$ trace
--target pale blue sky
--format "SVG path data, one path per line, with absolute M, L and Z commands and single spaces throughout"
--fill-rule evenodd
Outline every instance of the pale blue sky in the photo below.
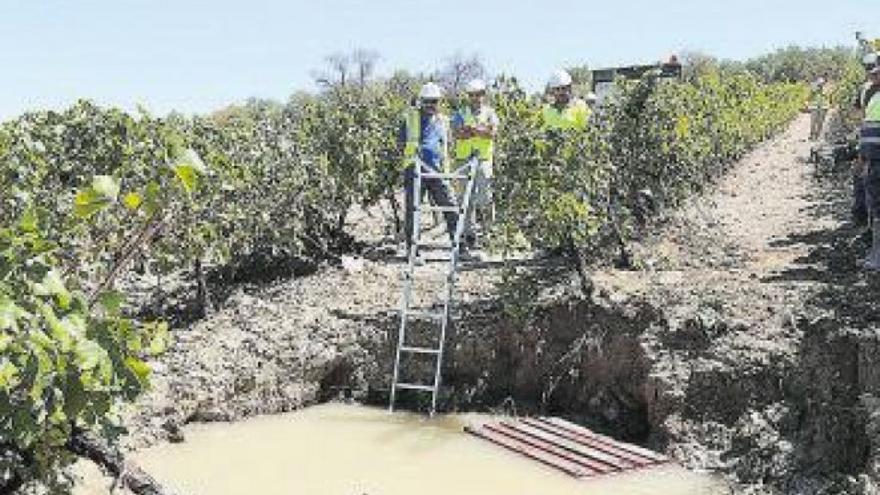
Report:
M 535 89 L 555 67 L 584 63 L 594 66 L 655 61 L 669 53 L 691 48 L 725 58 L 747 58 L 788 44 L 817 45 L 853 44 L 853 32 L 859 29 L 880 38 L 880 0 L 798 0 L 681 1 L 609 0 L 604 2 L 559 0 L 545 2 L 454 0 L 436 2 L 396 0 L 386 1 L 326 0 L 319 2 L 268 0 L 233 1 L 229 0 L 0 0 L 0 89 L 0 118 L 8 118 L 30 108 L 59 107 L 82 97 L 131 109 L 139 103 L 159 114 L 175 109 L 187 112 L 205 112 L 254 96 L 283 100 L 296 89 L 314 89 L 310 74 L 328 53 L 362 47 L 382 53 L 381 73 L 397 68 L 429 72 L 455 51 L 480 54 L 491 70 L 515 74 Z

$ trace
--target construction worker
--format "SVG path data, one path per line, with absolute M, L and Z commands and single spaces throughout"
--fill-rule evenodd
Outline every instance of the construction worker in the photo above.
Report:
M 851 207 L 851 213 L 853 221 L 858 225 L 867 224 L 868 216 L 863 176 L 864 172 L 863 161 L 857 161 L 852 180 L 853 188 L 853 201 Z M 869 53 L 864 56 L 862 61 L 865 72 L 866 81 L 862 86 L 856 96 L 854 105 L 859 111 L 864 111 L 869 99 L 869 92 L 873 92 L 870 71 L 878 66 L 878 58 L 876 53 Z
M 824 122 L 829 106 L 829 90 L 825 77 L 819 77 L 811 84 L 810 105 L 811 123 L 809 139 L 816 140 L 820 137 Z
M 420 201 L 426 189 L 433 203 L 438 206 L 455 206 L 446 181 L 439 178 L 421 178 L 421 191 L 415 192 L 416 165 L 420 166 L 423 173 L 435 173 L 442 172 L 448 160 L 449 135 L 447 118 L 440 113 L 439 106 L 443 91 L 437 84 L 429 82 L 422 87 L 419 93 L 417 108 L 410 109 L 405 115 L 398 134 L 398 144 L 404 160 L 405 210 L 405 230 L 407 251 L 409 255 L 413 240 L 413 226 L 416 201 Z M 459 216 L 453 211 L 443 211 L 450 240 L 454 236 Z
M 476 241 L 473 225 L 479 216 L 479 222 L 484 232 L 488 230 L 494 220 L 494 208 L 492 198 L 492 186 L 494 142 L 499 124 L 499 120 L 495 111 L 486 101 L 486 83 L 480 79 L 474 79 L 466 84 L 467 103 L 457 111 L 452 120 L 455 139 L 455 155 L 460 164 L 475 155 L 480 160 L 472 194 L 473 208 L 473 218 L 468 219 L 464 242 L 472 248 Z
M 590 113 L 590 109 L 584 101 L 572 95 L 572 79 L 566 70 L 558 70 L 549 78 L 547 86 L 553 101 L 544 105 L 542 113 L 544 130 L 584 129 L 587 125 Z
M 864 184 L 867 207 L 871 220 L 872 245 L 864 266 L 870 270 L 880 270 L 880 219 L 880 175 L 880 66 L 875 66 L 869 73 L 871 84 L 864 96 L 864 119 L 860 130 L 859 151 L 859 159 L 862 163 L 864 168 Z

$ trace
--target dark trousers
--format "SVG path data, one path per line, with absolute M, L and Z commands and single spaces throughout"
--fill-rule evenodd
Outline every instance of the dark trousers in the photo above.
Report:
M 864 193 L 867 210 L 873 219 L 880 218 L 880 157 L 877 158 L 867 159 L 867 173 L 863 179 L 865 195 Z
M 852 180 L 852 193 L 853 195 L 851 209 L 851 213 L 853 221 L 860 224 L 866 222 L 868 217 L 864 177 L 858 173 L 854 173 Z
M 405 197 L 405 229 L 407 248 L 412 244 L 414 214 L 416 197 L 415 192 L 415 172 L 413 168 L 408 168 L 404 175 Z M 423 178 L 421 182 L 421 190 L 417 196 L 420 202 L 426 190 L 435 206 L 454 206 L 455 204 L 446 183 L 442 179 L 434 178 L 427 179 Z M 449 238 L 453 238 L 458 222 L 458 214 L 454 212 L 444 212 Z M 423 219 L 425 213 L 421 213 Z

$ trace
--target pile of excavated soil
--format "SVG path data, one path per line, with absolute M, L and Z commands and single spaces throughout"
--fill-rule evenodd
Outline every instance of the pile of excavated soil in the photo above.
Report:
M 848 175 L 845 169 L 829 178 L 816 178 L 809 163 L 808 118 L 802 115 L 782 134 L 762 145 L 732 168 L 718 183 L 632 246 L 640 270 L 597 269 L 593 295 L 582 294 L 573 274 L 558 260 L 466 264 L 458 282 L 460 299 L 444 372 L 446 409 L 535 411 L 565 416 L 611 434 L 665 451 L 686 466 L 721 472 L 738 485 L 737 493 L 871 493 L 878 473 L 880 433 L 880 363 L 877 330 L 878 277 L 858 270 L 856 258 L 865 247 L 859 229 L 846 223 Z M 402 262 L 381 248 L 382 218 L 359 213 L 352 220 L 362 240 L 376 249 L 310 275 L 259 287 L 241 288 L 210 316 L 175 331 L 176 345 L 155 363 L 154 388 L 130 410 L 128 447 L 135 448 L 163 440 L 182 441 L 180 426 L 186 422 L 232 420 L 251 415 L 286 411 L 340 396 L 362 401 L 383 401 L 388 388 L 400 306 Z M 442 263 L 417 281 L 418 295 L 442 287 Z M 419 304 L 427 308 L 434 300 L 420 295 Z

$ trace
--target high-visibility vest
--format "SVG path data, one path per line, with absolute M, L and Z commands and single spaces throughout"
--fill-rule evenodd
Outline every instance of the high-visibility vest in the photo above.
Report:
M 586 128 L 590 110 L 586 103 L 580 99 L 574 99 L 561 111 L 554 106 L 549 104 L 544 105 L 542 114 L 544 123 L 542 127 L 546 130 L 563 129 L 576 129 L 580 130 Z
M 865 121 L 876 122 L 880 122 L 880 90 L 873 95 L 871 99 L 867 104 L 865 108 Z
M 865 107 L 865 118 L 860 131 L 859 149 L 862 155 L 871 160 L 876 160 L 880 159 L 880 92 L 876 92 L 872 97 Z
M 404 114 L 403 120 L 405 124 L 406 138 L 403 155 L 404 162 L 403 168 L 413 166 L 414 162 L 413 160 L 419 148 L 421 135 L 421 116 L 418 109 L 411 109 Z M 444 140 L 444 145 L 441 151 L 441 160 L 444 165 L 447 163 L 448 154 L 446 138 Z M 439 120 L 440 124 L 448 127 L 444 116 L 437 114 L 434 118 Z
M 812 89 L 810 100 L 811 104 L 811 108 L 816 109 L 827 109 L 830 105 L 830 97 L 829 92 L 826 86 L 820 86 Z
M 468 138 L 461 138 L 456 140 L 455 151 L 456 159 L 463 160 L 470 158 L 471 154 L 476 151 L 480 159 L 486 161 L 491 161 L 494 153 L 494 139 L 486 137 L 476 136 Z M 464 126 L 474 127 L 488 124 L 489 114 L 488 108 L 484 107 L 480 113 L 479 117 L 474 115 L 469 106 L 466 106 L 458 112 L 462 116 Z

